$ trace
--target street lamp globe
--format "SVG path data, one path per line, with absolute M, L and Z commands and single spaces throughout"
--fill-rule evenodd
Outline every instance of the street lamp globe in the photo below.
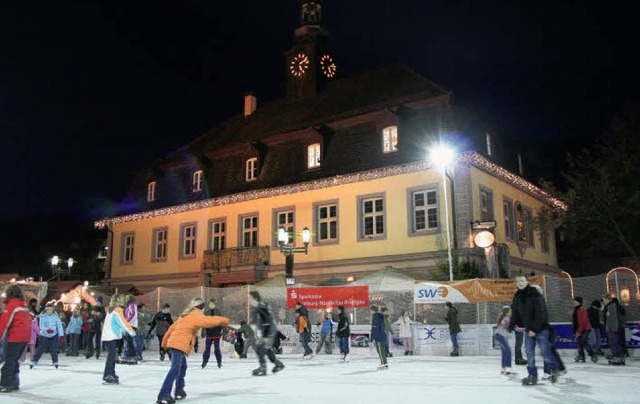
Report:
M 282 226 L 281 225 L 278 229 L 278 243 L 282 245 L 287 244 L 288 240 L 288 235 L 284 227 Z
M 303 244 L 308 245 L 310 241 L 310 237 L 311 237 L 309 228 L 308 227 L 304 227 L 302 232 L 302 236 Z
M 57 256 L 53 256 L 50 261 L 52 266 L 57 266 L 59 262 L 59 257 Z
M 454 159 L 455 154 L 454 150 L 446 145 L 441 144 L 431 148 L 429 155 L 429 159 L 431 163 L 437 166 L 442 167 L 446 167 L 452 163 Z

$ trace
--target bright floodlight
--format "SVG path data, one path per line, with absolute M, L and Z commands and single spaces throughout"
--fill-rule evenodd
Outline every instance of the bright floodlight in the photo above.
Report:
M 51 259 L 51 264 L 54 266 L 58 265 L 59 261 L 59 257 L 57 256 L 53 256 Z
M 288 235 L 284 227 L 282 226 L 281 225 L 278 229 L 278 239 L 279 243 L 284 244 L 286 244 L 288 241 Z
M 302 237 L 304 245 L 309 244 L 310 240 L 310 231 L 307 226 L 303 228 Z
M 73 258 L 69 258 L 67 261 L 68 268 L 71 268 L 73 266 L 74 262 Z
M 445 167 L 449 165 L 453 161 L 454 157 L 454 152 L 451 148 L 444 145 L 438 145 L 430 150 L 430 162 L 440 167 Z

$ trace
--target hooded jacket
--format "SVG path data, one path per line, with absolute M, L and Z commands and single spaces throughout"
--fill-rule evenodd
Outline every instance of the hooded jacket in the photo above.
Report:
M 527 331 L 532 331 L 536 333 L 549 328 L 547 307 L 543 295 L 535 288 L 528 284 L 523 290 L 518 289 L 515 294 L 512 303 L 512 314 L 510 328 L 512 330 L 517 326 L 523 327 Z
M 384 315 L 380 312 L 375 312 L 372 317 L 371 338 L 373 341 L 380 342 L 385 342 L 387 339 L 387 331 L 385 326 L 385 322 Z
M 350 336 L 350 332 L 349 319 L 346 313 L 343 312 L 339 314 L 339 318 L 338 327 L 336 333 L 337 337 L 348 337 Z
M 164 336 L 161 344 L 163 348 L 170 348 L 178 350 L 188 356 L 192 352 L 194 345 L 197 333 L 200 328 L 209 328 L 217 326 L 225 326 L 229 324 L 229 318 L 218 316 L 205 316 L 200 309 L 196 309 L 185 315 L 178 318 L 169 328 Z
M 7 342 L 20 342 L 29 343 L 31 336 L 31 316 L 26 303 L 20 299 L 14 298 L 6 302 L 5 309 L 0 316 L 0 339 L 6 335 L 7 339 Z
M 57 313 L 54 311 L 50 315 L 44 312 L 39 315 L 39 321 L 40 335 L 47 338 L 64 336 L 64 330 L 63 325 Z

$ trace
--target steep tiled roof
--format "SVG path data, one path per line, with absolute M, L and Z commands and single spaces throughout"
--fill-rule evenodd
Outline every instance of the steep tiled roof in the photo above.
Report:
M 231 119 L 197 139 L 185 147 L 199 154 L 240 143 L 252 142 L 272 135 L 320 125 L 333 121 L 363 114 L 367 112 L 398 106 L 404 103 L 446 95 L 450 92 L 437 85 L 403 65 L 396 64 L 372 71 L 331 82 L 314 97 L 305 99 L 281 99 L 262 105 L 249 117 L 238 116 Z

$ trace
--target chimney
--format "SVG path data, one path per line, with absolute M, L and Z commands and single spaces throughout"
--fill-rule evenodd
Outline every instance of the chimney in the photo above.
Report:
M 247 117 L 251 115 L 256 110 L 257 106 L 257 97 L 251 92 L 247 92 L 244 97 L 244 117 Z

